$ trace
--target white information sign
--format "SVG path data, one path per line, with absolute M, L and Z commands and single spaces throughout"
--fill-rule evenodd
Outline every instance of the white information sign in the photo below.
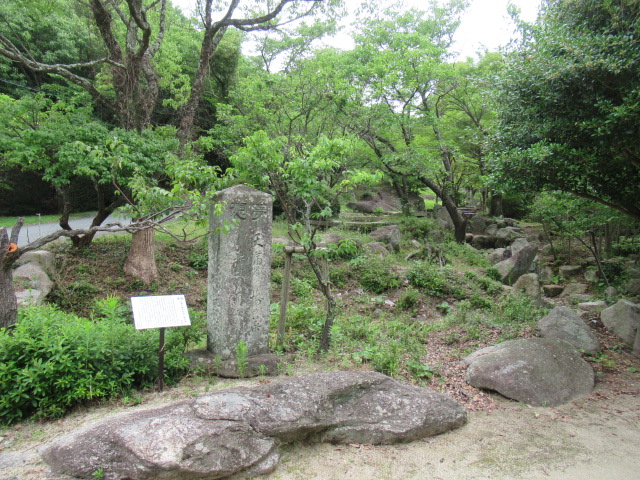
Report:
M 135 328 L 139 330 L 143 329 L 187 326 L 191 325 L 185 298 L 184 295 L 163 295 L 161 296 L 131 297 L 131 302 L 134 319 Z

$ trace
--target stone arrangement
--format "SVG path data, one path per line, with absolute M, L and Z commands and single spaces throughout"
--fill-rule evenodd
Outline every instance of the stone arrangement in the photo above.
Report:
M 91 478 L 92 474 L 101 469 L 105 480 L 127 480 L 205 478 L 209 479 L 224 478 L 241 472 L 249 476 L 270 472 L 276 468 L 279 460 L 278 445 L 295 441 L 345 443 L 386 444 L 406 442 L 441 433 L 465 425 L 466 409 L 452 399 L 434 391 L 403 384 L 381 374 L 372 372 L 329 372 L 297 377 L 252 388 L 230 388 L 189 401 L 156 409 L 123 414 L 87 426 L 54 441 L 39 452 L 55 473 L 81 478 Z

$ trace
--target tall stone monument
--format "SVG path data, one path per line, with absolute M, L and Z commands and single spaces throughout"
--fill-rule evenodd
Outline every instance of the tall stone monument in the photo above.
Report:
M 223 215 L 215 215 L 212 210 L 209 221 L 211 233 L 209 239 L 208 288 L 207 326 L 208 334 L 207 350 L 224 361 L 235 357 L 238 344 L 243 341 L 247 347 L 248 356 L 253 356 L 268 353 L 269 316 L 270 312 L 270 279 L 272 224 L 272 196 L 243 185 L 238 185 L 219 192 L 214 201 L 223 203 Z M 224 234 L 228 226 L 232 227 Z

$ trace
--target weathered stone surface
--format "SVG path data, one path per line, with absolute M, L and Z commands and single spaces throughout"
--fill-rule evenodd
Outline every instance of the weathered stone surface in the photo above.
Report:
M 588 268 L 583 274 L 584 280 L 590 283 L 596 283 L 598 280 L 598 271 L 592 268 Z
M 51 290 L 53 284 L 48 275 L 38 263 L 30 262 L 16 268 L 13 272 L 13 277 L 16 299 L 19 306 L 26 306 L 39 305 L 43 304 L 45 298 Z
M 481 214 L 476 214 L 469 219 L 467 225 L 467 230 L 476 235 L 484 235 L 488 226 L 493 223 L 495 223 L 493 220 L 486 216 Z
M 210 218 L 209 257 L 207 314 L 208 350 L 224 360 L 234 357 L 238 343 L 244 341 L 249 356 L 268 353 L 269 316 L 270 312 L 270 281 L 272 213 L 272 196 L 241 184 L 221 191 L 215 197 L 214 202 L 224 202 L 223 215 L 217 215 L 212 212 Z M 229 232 L 223 234 L 225 225 L 235 225 Z
M 618 292 L 616 288 L 612 286 L 606 288 L 604 293 L 606 299 L 612 299 L 618 295 Z
M 542 264 L 538 262 L 536 274 L 538 274 L 539 280 L 542 284 L 549 284 L 553 282 L 553 270 L 547 265 Z
M 197 368 L 202 368 L 206 372 L 210 374 L 228 378 L 249 378 L 264 375 L 276 375 L 282 371 L 282 361 L 277 355 L 269 354 L 265 354 L 248 357 L 245 364 L 239 370 L 236 359 L 222 360 L 207 350 L 193 350 L 186 353 L 186 356 L 190 359 L 193 366 Z
M 512 294 L 520 293 L 532 299 L 535 303 L 540 305 L 543 303 L 541 289 L 537 274 L 533 273 L 529 273 L 521 276 L 513 285 Z
M 553 297 L 559 296 L 563 291 L 564 290 L 564 286 L 558 285 L 543 285 L 542 288 L 543 291 L 545 296 L 552 298 Z
M 555 406 L 568 402 L 573 399 L 590 393 L 594 384 L 594 372 L 590 365 L 583 360 L 579 352 L 566 341 L 556 338 L 535 338 L 509 341 L 477 351 L 466 358 L 464 362 L 469 365 L 466 374 L 466 380 L 470 385 L 480 388 L 494 390 L 509 398 L 536 406 Z
M 454 230 L 454 225 L 451 217 L 444 206 L 440 205 L 435 205 L 433 209 L 433 213 L 432 214 L 435 219 L 440 227 L 441 228 L 449 230 Z
M 501 275 L 503 283 L 511 285 L 522 275 L 528 272 L 531 265 L 537 253 L 538 248 L 538 244 L 529 244 L 515 255 L 494 265 L 494 269 L 495 267 Z
M 390 225 L 377 229 L 370 233 L 370 237 L 376 241 L 385 243 L 391 246 L 394 251 L 397 252 L 400 250 L 401 238 L 401 234 L 398 225 Z
M 518 238 L 525 237 L 523 230 L 517 227 L 506 227 L 498 229 L 496 233 L 496 247 L 505 247 L 511 244 Z
M 636 295 L 640 294 L 640 279 L 636 278 L 631 278 L 627 283 L 626 288 L 626 292 L 632 295 Z
M 495 224 L 490 224 L 492 225 L 488 225 L 485 231 L 485 234 L 489 236 L 495 236 L 498 230 L 498 226 Z
M 559 267 L 559 274 L 562 278 L 569 279 L 576 276 L 582 272 L 583 267 L 579 265 L 564 265 Z
M 276 244 L 287 245 L 293 244 L 293 242 L 290 238 L 286 237 L 272 237 L 272 245 Z
M 487 260 L 491 266 L 510 257 L 510 253 L 507 249 L 503 248 L 499 248 L 494 250 L 487 255 Z
M 17 266 L 23 265 L 29 263 L 34 263 L 39 265 L 49 276 L 53 276 L 55 273 L 55 254 L 52 252 L 44 250 L 38 250 L 25 253 L 18 258 L 14 265 Z
M 474 248 L 481 249 L 486 249 L 495 248 L 496 244 L 496 238 L 491 236 L 485 235 L 474 235 L 470 243 Z
M 301 440 L 347 443 L 389 444 L 414 440 L 462 426 L 466 421 L 466 413 L 463 407 L 448 397 L 433 391 L 400 383 L 386 376 L 372 372 L 331 372 L 293 378 L 252 388 L 239 387 L 223 390 L 186 402 L 157 409 L 124 414 L 91 425 L 58 439 L 41 451 L 42 456 L 55 472 L 87 478 L 102 467 L 105 480 L 116 480 L 222 478 L 241 472 L 249 472 L 254 475 L 271 471 L 278 465 L 277 444 Z
M 600 345 L 595 335 L 580 317 L 579 315 L 570 308 L 562 306 L 557 306 L 550 313 L 538 321 L 537 325 L 543 337 L 552 338 L 559 338 L 566 341 L 578 349 L 588 353 L 598 353 L 601 349 Z
M 617 303 L 603 311 L 601 315 L 602 324 L 620 338 L 627 344 L 633 346 L 637 343 L 637 339 L 640 334 L 640 304 L 636 304 L 627 300 L 621 299 Z M 636 353 L 640 353 L 639 349 Z
M 343 237 L 337 234 L 331 233 L 325 233 L 322 237 L 322 239 L 321 243 L 325 245 L 336 245 L 345 240 L 345 237 Z
M 529 240 L 525 238 L 516 238 L 510 246 L 509 249 L 511 250 L 512 256 L 516 255 L 518 253 L 525 247 L 530 244 Z
M 583 311 L 588 312 L 600 312 L 608 307 L 605 301 L 591 301 L 589 302 L 583 302 L 578 304 L 578 308 Z
M 588 286 L 586 284 L 578 283 L 570 283 L 565 286 L 563 291 L 560 295 L 561 298 L 573 297 L 577 295 L 585 294 L 587 290 Z
M 364 245 L 364 250 L 368 253 L 377 255 L 383 258 L 387 257 L 390 253 L 382 242 L 370 242 Z

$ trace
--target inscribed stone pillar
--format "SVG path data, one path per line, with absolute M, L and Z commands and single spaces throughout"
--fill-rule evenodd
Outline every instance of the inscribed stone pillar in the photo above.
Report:
M 270 279 L 272 224 L 272 196 L 243 185 L 239 185 L 220 191 L 214 200 L 223 204 L 223 215 L 210 214 L 210 227 L 209 246 L 207 324 L 208 337 L 207 348 L 213 354 L 224 360 L 235 357 L 237 344 L 244 340 L 249 356 L 268 353 L 268 344 L 270 304 Z M 233 227 L 225 234 L 225 224 Z

